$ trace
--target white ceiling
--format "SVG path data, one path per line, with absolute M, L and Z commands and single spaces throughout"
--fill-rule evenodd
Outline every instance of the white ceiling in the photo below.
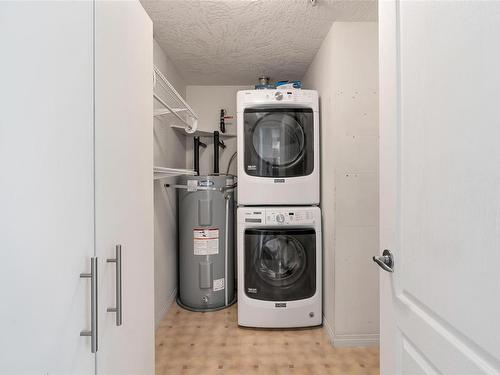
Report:
M 301 79 L 334 21 L 377 21 L 377 4 L 375 0 L 316 0 L 316 5 L 312 7 L 311 0 L 140 0 L 153 22 L 155 38 L 179 70 L 188 84 L 211 85 L 237 85 L 254 84 L 261 75 L 268 75 L 272 80 L 293 79 Z

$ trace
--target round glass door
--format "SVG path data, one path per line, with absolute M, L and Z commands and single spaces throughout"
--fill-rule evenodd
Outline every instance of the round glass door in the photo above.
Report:
M 253 145 L 256 152 L 261 159 L 274 166 L 280 167 L 292 165 L 300 160 L 304 156 L 305 138 L 304 129 L 294 116 L 286 113 L 269 113 L 260 118 L 256 123 L 253 132 Z
M 306 269 L 306 254 L 304 249 L 300 242 L 291 236 L 283 235 L 265 237 L 262 243 L 260 249 L 257 253 L 255 268 L 258 274 L 264 281 L 272 286 L 286 287 L 291 285 L 298 280 Z

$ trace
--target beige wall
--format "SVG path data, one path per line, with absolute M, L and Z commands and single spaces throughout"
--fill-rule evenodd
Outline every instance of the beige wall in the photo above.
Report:
M 169 181 L 169 179 L 163 179 L 160 181 L 156 181 L 154 186 L 155 214 L 155 318 L 157 326 L 168 309 L 176 294 L 177 286 L 177 206 L 175 190 L 163 188 L 163 184 Z M 154 118 L 154 166 L 181 168 L 186 168 L 186 137 L 180 133 L 171 129 L 167 121 L 167 117 L 161 118 Z M 154 40 L 154 63 L 174 86 L 177 91 L 185 98 L 186 86 L 182 77 L 158 43 Z
M 321 190 L 321 203 L 323 218 L 324 282 L 324 306 L 325 326 L 336 345 L 360 345 L 378 342 L 379 322 L 378 289 L 378 269 L 371 260 L 371 256 L 379 253 L 378 244 L 378 38 L 377 22 L 344 23 L 334 23 L 303 79 L 305 87 L 318 90 L 320 97 L 322 175 Z

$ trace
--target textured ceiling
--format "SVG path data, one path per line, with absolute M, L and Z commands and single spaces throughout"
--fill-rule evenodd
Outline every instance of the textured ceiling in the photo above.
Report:
M 301 79 L 334 21 L 375 21 L 377 17 L 377 3 L 373 0 L 364 1 L 352 0 L 343 1 L 333 0 L 317 0 L 313 7 L 310 0 L 140 0 L 153 22 L 155 37 L 181 73 L 188 84 L 211 85 L 235 85 L 254 84 L 261 75 L 268 75 L 272 80 L 291 79 Z

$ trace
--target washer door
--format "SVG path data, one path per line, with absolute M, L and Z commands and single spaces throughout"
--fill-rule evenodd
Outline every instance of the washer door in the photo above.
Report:
M 316 237 L 314 229 L 246 229 L 245 234 L 245 293 L 249 298 L 272 301 L 286 301 L 304 299 L 313 296 L 316 290 Z
M 264 177 L 291 177 L 304 176 L 312 173 L 314 157 L 313 142 L 314 137 L 313 114 L 312 110 L 307 108 L 252 108 L 245 110 L 244 116 L 245 122 L 245 171 L 250 175 Z
M 287 287 L 295 283 L 305 271 L 307 265 L 306 252 L 303 246 L 298 240 L 291 236 L 284 234 L 280 235 L 262 237 L 262 242 L 255 253 L 254 261 L 255 271 L 262 279 L 266 283 L 274 287 Z

